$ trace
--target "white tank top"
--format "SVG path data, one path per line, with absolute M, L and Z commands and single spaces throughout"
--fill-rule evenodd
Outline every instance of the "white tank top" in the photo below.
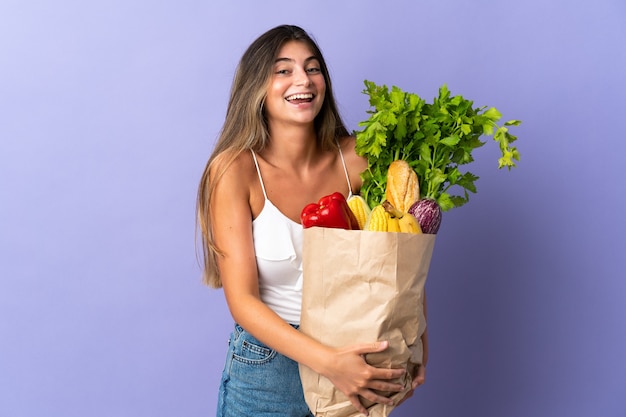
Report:
M 300 323 L 302 291 L 302 254 L 303 232 L 301 224 L 295 222 L 286 216 L 268 199 L 258 163 L 255 153 L 251 150 L 265 199 L 263 208 L 257 218 L 252 221 L 254 245 L 258 272 L 259 288 L 261 300 L 287 322 L 296 325 Z M 339 151 L 351 196 L 352 190 L 346 165 L 340 148 Z

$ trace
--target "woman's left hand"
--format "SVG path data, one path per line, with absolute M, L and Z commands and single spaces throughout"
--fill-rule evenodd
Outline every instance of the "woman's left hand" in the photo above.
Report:
M 412 381 L 412 385 L 411 388 L 403 398 L 398 404 L 399 405 L 409 398 L 413 395 L 415 389 L 421 385 L 424 384 L 425 380 L 426 366 L 424 365 L 419 365 L 415 376 Z
M 424 365 L 419 365 L 416 375 L 413 380 L 412 385 L 412 390 L 416 389 L 417 387 L 421 385 L 425 382 L 426 366 Z

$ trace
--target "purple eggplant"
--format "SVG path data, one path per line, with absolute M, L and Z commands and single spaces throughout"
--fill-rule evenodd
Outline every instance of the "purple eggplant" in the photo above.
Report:
M 442 210 L 436 200 L 428 198 L 417 200 L 407 211 L 417 219 L 423 233 L 428 234 L 435 234 L 438 232 L 442 218 Z

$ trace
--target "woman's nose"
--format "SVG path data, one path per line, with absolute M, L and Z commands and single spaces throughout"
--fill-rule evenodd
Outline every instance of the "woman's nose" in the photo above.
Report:
M 295 81 L 296 85 L 300 85 L 307 86 L 309 85 L 310 81 L 308 73 L 304 69 L 300 69 L 295 71 Z

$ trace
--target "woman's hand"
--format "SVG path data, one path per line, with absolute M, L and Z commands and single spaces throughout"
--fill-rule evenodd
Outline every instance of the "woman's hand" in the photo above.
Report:
M 404 385 L 390 381 L 401 377 L 407 372 L 403 369 L 386 369 L 373 367 L 366 362 L 364 358 L 365 354 L 384 351 L 389 346 L 387 341 L 373 343 L 354 345 L 336 350 L 330 367 L 324 374 L 337 388 L 347 396 L 355 408 L 361 413 L 367 416 L 368 412 L 359 399 L 360 396 L 372 402 L 393 405 L 392 399 L 378 394 L 374 390 L 393 392 L 398 392 L 404 389 Z
M 403 398 L 399 402 L 397 405 L 398 406 L 411 397 L 413 396 L 414 390 L 425 382 L 425 377 L 426 369 L 425 365 L 419 365 L 415 376 L 413 379 L 411 388 Z
M 426 366 L 424 365 L 419 365 L 417 371 L 416 375 L 413 380 L 412 385 L 412 390 L 416 389 L 417 387 L 421 385 L 425 382 Z

